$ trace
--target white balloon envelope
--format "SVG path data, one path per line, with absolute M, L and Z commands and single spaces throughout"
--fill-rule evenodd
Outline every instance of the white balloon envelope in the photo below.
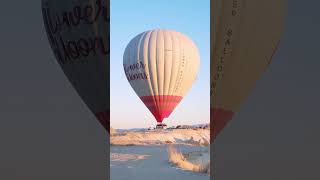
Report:
M 211 118 L 213 127 L 211 133 L 213 141 L 220 132 L 232 118 L 234 113 L 238 111 L 242 103 L 252 90 L 256 82 L 261 76 L 271 62 L 280 40 L 283 30 L 287 7 L 287 0 L 214 0 L 211 4 L 211 23 L 212 25 L 211 40 Z
M 136 93 L 154 116 L 158 123 L 162 123 L 163 119 L 168 117 L 179 103 L 191 87 L 198 73 L 200 62 L 200 58 L 198 50 L 195 44 L 186 36 L 179 32 L 171 30 L 156 29 L 141 33 L 131 40 L 125 50 L 123 58 L 123 65 L 126 76 L 130 84 Z
M 109 116 L 110 112 L 109 103 L 109 62 L 110 48 L 109 50 L 110 23 L 109 0 L 42 0 L 42 11 L 48 39 L 57 61 L 63 71 L 71 83 L 82 99 L 107 131 L 109 131 Z

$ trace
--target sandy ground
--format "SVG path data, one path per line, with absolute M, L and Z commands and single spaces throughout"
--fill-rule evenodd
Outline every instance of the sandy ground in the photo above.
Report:
M 110 165 L 111 175 L 111 180 L 139 180 L 143 179 L 162 180 L 166 179 L 171 180 L 209 180 L 210 176 L 208 174 L 198 173 L 183 170 L 175 167 L 169 163 L 168 156 L 167 145 L 161 146 L 111 146 L 111 161 Z M 178 145 L 174 145 L 178 150 L 185 154 L 191 154 L 188 158 L 192 161 L 199 161 L 200 156 L 202 159 L 200 161 L 204 161 L 208 160 L 210 155 L 202 152 L 209 152 L 208 147 L 194 146 Z

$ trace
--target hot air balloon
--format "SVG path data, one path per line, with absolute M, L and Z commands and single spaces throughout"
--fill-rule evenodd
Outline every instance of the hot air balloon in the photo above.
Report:
M 105 129 L 109 131 L 109 74 L 109 37 L 110 27 L 109 0 L 48 0 L 42 0 L 42 11 L 47 35 L 52 49 L 58 63 L 76 91 L 101 123 Z
M 127 79 L 134 90 L 155 118 L 159 126 L 163 122 L 164 118 L 168 118 L 172 112 L 186 94 L 195 79 L 199 69 L 200 59 L 198 49 L 191 39 L 179 32 L 172 30 L 157 29 L 144 32 L 138 35 L 130 41 L 125 50 L 123 58 L 123 66 Z
M 213 127 L 211 128 L 212 142 L 219 133 L 233 117 L 234 113 L 238 111 L 241 104 L 250 93 L 258 79 L 259 79 L 270 63 L 279 43 L 283 31 L 287 5 L 286 0 L 214 0 L 211 4 L 211 22 L 212 26 L 211 37 L 211 102 L 211 118 Z

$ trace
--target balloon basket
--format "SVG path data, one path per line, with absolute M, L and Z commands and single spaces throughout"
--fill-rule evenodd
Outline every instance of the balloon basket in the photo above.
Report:
M 156 125 L 156 129 L 166 129 L 167 125 L 163 123 L 159 123 Z

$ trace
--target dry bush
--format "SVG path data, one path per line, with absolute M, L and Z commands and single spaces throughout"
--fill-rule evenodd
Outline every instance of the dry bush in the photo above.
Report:
M 202 165 L 204 164 L 194 164 L 190 162 L 186 159 L 184 155 L 171 145 L 169 147 L 168 145 L 168 150 L 169 162 L 170 162 L 174 165 L 182 169 L 194 172 L 203 173 L 210 173 L 210 164 Z

